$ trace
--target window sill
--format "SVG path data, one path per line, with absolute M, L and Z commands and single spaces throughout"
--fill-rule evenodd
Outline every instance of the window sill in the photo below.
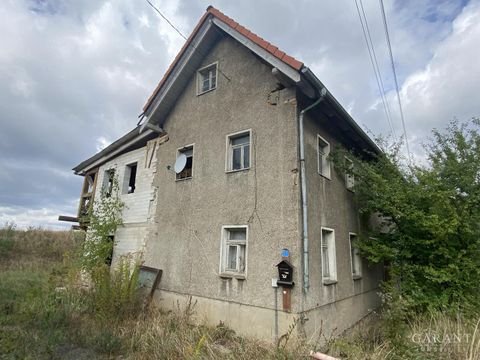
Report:
M 218 275 L 222 278 L 228 279 L 231 278 L 236 278 L 238 280 L 245 280 L 246 278 L 247 277 L 243 274 L 237 273 L 227 273 L 223 272 L 225 273 L 221 273 Z
M 226 173 L 235 173 L 245 171 L 250 170 L 250 167 L 246 168 L 231 170 L 226 170 Z
M 355 281 L 356 280 L 360 280 L 362 279 L 362 275 L 352 275 L 352 279 Z
M 175 179 L 176 182 L 181 182 L 186 180 L 190 180 L 194 177 L 186 177 L 188 178 Z
M 202 95 L 210 92 L 217 89 L 215 88 L 217 87 L 214 87 L 210 89 L 202 92 L 198 92 L 197 95 L 197 96 L 201 96 Z
M 331 176 L 328 176 L 321 173 L 317 172 L 319 176 L 320 176 L 330 181 L 331 181 Z
M 337 280 L 323 280 L 323 285 L 328 286 L 337 284 Z

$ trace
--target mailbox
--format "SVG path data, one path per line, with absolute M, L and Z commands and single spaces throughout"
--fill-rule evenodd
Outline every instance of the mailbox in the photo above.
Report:
M 294 283 L 292 280 L 293 280 L 293 267 L 287 260 L 283 260 L 278 264 L 276 265 L 278 269 L 279 275 L 279 279 L 276 284 L 283 286 L 284 287 L 293 287 Z

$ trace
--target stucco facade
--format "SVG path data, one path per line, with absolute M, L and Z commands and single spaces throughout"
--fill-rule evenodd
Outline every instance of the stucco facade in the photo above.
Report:
M 146 120 L 139 128 L 140 135 L 145 127 L 151 129 L 141 146 L 132 146 L 142 136 L 132 132 L 105 152 L 78 166 L 75 170 L 85 172 L 109 156 L 99 167 L 97 183 L 102 184 L 104 171 L 116 166 L 121 182 L 123 169 L 132 162 L 138 161 L 138 193 L 121 195 L 128 208 L 124 213 L 124 226 L 116 232 L 115 256 L 135 251 L 142 252 L 144 265 L 163 270 L 161 282 L 155 294 L 155 302 L 165 308 L 177 308 L 178 304 L 187 304 L 189 297 L 194 302 L 197 319 L 215 325 L 222 321 L 240 333 L 269 340 L 278 339 L 295 321 L 299 333 L 315 341 L 321 328 L 328 337 L 334 330 L 338 333 L 350 327 L 379 305 L 377 293 L 383 270 L 361 259 L 361 274 L 352 274 L 351 234 L 361 235 L 367 224 L 362 224 L 356 207 L 354 193 L 347 188 L 345 177 L 332 167 L 328 178 L 319 174 L 319 136 L 333 147 L 361 149 L 374 146 L 333 97 L 320 90 L 323 86 L 302 64 L 246 30 L 216 10 L 210 7 L 145 107 Z M 225 271 L 226 243 L 225 234 L 240 227 L 244 237 L 235 249 L 243 254 L 235 259 L 244 266 L 238 271 Z M 234 134 L 248 134 L 248 147 L 248 166 L 232 171 L 229 166 Z M 326 281 L 322 268 L 322 229 L 328 229 L 333 235 L 334 281 Z M 300 112 L 324 95 L 326 99 L 304 115 L 305 181 L 308 207 L 302 208 Z M 293 265 L 293 287 L 274 286 L 279 276 L 276 266 L 282 259 L 282 249 L 289 249 L 288 261 Z M 188 149 L 192 171 L 184 178 L 178 179 L 174 167 L 180 153 Z M 308 256 L 304 254 L 303 214 L 308 210 Z M 304 277 L 304 258 L 309 259 L 307 284 Z M 198 69 L 216 69 L 201 76 Z M 208 84 L 206 91 L 199 95 L 199 87 Z M 148 154 L 154 141 L 154 157 Z M 149 167 L 139 168 L 149 158 Z

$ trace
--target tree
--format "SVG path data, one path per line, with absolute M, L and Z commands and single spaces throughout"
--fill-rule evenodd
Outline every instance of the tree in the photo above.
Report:
M 452 122 L 443 133 L 435 129 L 431 141 L 426 147 L 428 165 L 407 167 L 403 166 L 399 154 L 399 145 L 387 148 L 372 161 L 367 161 L 354 157 L 355 192 L 360 211 L 367 216 L 380 215 L 381 223 L 360 239 L 360 250 L 371 261 L 388 263 L 392 276 L 406 302 L 419 310 L 430 308 L 460 307 L 479 304 L 480 273 L 480 123 L 477 118 L 468 123 Z M 334 155 L 336 166 L 343 171 L 349 171 L 341 160 L 344 154 L 339 151 Z

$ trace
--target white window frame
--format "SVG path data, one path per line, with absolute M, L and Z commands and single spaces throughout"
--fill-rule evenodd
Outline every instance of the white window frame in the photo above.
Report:
M 324 285 L 328 285 L 333 284 L 337 282 L 337 270 L 336 261 L 335 238 L 335 230 L 331 228 L 321 227 L 321 261 L 322 277 L 322 281 Z M 329 273 L 328 275 L 324 274 L 324 258 L 325 258 L 324 254 L 325 242 L 327 246 L 328 256 L 328 267 Z M 324 237 L 324 232 L 329 232 L 332 236 L 326 239 Z
M 225 277 L 235 277 L 241 279 L 245 279 L 247 275 L 248 259 L 248 244 L 249 232 L 248 225 L 223 225 L 221 229 L 220 263 L 219 270 L 220 276 Z M 239 269 L 234 271 L 227 269 L 228 255 L 228 247 L 234 245 L 243 246 L 245 247 L 244 272 Z M 228 233 L 230 229 L 245 229 L 245 240 L 228 240 Z M 238 257 L 240 253 L 237 249 L 237 264 L 240 264 Z
M 252 144 L 253 140 L 252 135 L 252 129 L 247 129 L 226 135 L 226 151 L 225 172 L 235 172 L 247 170 L 251 168 L 252 164 L 252 148 L 253 148 Z M 244 167 L 240 169 L 233 169 L 233 152 L 234 148 L 231 143 L 233 138 L 241 137 L 243 135 L 249 134 L 249 167 Z M 242 152 L 242 156 L 244 156 L 244 152 Z M 243 165 L 244 163 L 243 159 L 242 161 Z
M 354 246 L 354 242 L 358 241 L 358 237 L 357 233 L 349 232 L 349 243 L 350 249 L 351 267 L 351 271 L 353 280 L 361 279 L 362 275 L 362 259 L 359 253 L 358 247 Z
M 214 90 L 217 88 L 218 82 L 218 61 L 213 63 L 212 63 L 201 68 L 197 70 L 197 96 L 201 95 Z M 203 79 L 203 75 L 202 73 L 214 67 L 215 69 L 215 86 L 212 86 L 211 81 L 212 83 L 212 74 L 213 73 L 209 72 L 209 85 L 210 85 L 209 89 L 208 89 L 204 91 L 202 89 Z
M 331 167 L 330 160 L 327 158 L 330 154 L 331 146 L 330 148 L 330 143 L 317 133 L 317 172 L 322 176 L 328 179 L 331 179 Z M 327 149 L 326 153 L 321 154 L 320 149 L 320 141 L 324 142 Z M 321 168 L 320 164 L 321 162 L 322 166 Z
M 345 184 L 347 189 L 353 192 L 354 190 L 355 180 L 353 172 L 354 168 L 354 164 L 352 160 L 346 156 L 344 157 L 345 163 Z M 351 173 L 348 172 L 351 171 Z
M 195 143 L 194 143 L 179 147 L 181 148 L 177 148 L 176 153 L 175 159 L 177 159 L 180 154 L 186 151 L 184 150 L 190 148 L 192 149 L 192 172 L 190 177 L 180 178 L 177 177 L 178 174 L 175 173 L 175 181 L 180 181 L 189 180 L 193 178 L 194 176 L 195 153 Z

